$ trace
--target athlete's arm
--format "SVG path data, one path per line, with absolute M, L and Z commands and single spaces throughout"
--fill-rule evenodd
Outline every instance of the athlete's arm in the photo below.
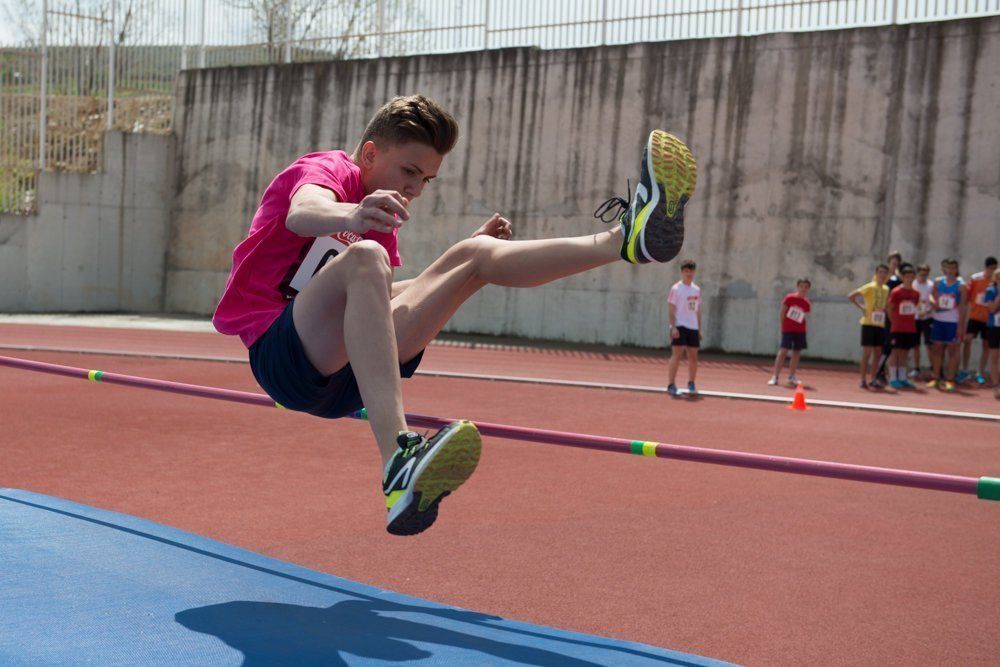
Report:
M 787 316 L 789 308 L 788 304 L 785 302 L 783 302 L 781 308 L 779 319 L 779 332 L 783 324 L 784 320 Z
M 969 296 L 967 287 L 964 285 L 960 285 L 959 288 L 960 299 L 959 304 L 959 331 L 960 337 L 964 337 L 966 330 L 969 310 L 968 306 Z
M 862 296 L 860 289 L 856 289 L 849 294 L 848 298 L 852 304 L 853 304 L 860 309 L 862 313 L 866 313 L 866 309 L 863 300 L 860 304 L 857 300 L 857 297 Z
M 674 338 L 679 336 L 679 333 L 676 327 L 676 306 L 672 303 L 668 303 L 668 316 L 670 329 L 669 329 L 671 337 Z
M 409 217 L 406 208 L 407 200 L 396 191 L 379 190 L 365 197 L 360 204 L 339 202 L 334 192 L 318 185 L 306 184 L 299 188 L 291 200 L 285 224 L 288 229 L 299 236 L 308 237 L 326 236 L 344 231 L 351 231 L 361 234 L 371 231 L 390 232 L 402 225 Z

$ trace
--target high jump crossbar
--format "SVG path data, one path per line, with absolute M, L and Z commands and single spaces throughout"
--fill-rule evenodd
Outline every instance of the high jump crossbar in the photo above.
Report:
M 483 435 L 523 441 L 720 465 L 925 489 L 973 495 L 986 500 L 1000 500 L 1000 478 L 959 476 L 759 454 L 564 432 L 475 421 L 475 425 Z M 83 379 L 104 384 L 115 384 L 198 397 L 283 409 L 281 405 L 262 394 L 132 376 L 9 357 L 0 356 L 0 366 Z M 406 420 L 410 426 L 439 428 L 451 423 L 454 419 L 407 413 Z M 364 409 L 349 415 L 357 419 L 367 419 Z

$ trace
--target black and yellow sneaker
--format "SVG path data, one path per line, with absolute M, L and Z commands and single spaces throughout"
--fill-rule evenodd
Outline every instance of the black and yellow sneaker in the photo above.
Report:
M 697 167 L 692 153 L 681 139 L 661 130 L 654 130 L 650 134 L 643 152 L 640 177 L 634 197 L 630 195 L 631 203 L 618 197 L 609 198 L 595 213 L 595 217 L 607 222 L 615 222 L 615 218 L 607 219 L 608 212 L 616 216 L 623 233 L 622 258 L 632 263 L 668 262 L 678 254 L 682 246 L 684 235 L 683 209 L 694 193 L 697 180 Z
M 440 501 L 464 483 L 474 472 L 481 454 L 481 436 L 473 423 L 464 420 L 451 423 L 428 440 L 414 432 L 402 432 L 397 439 L 400 448 L 386 466 L 383 485 L 387 508 L 387 532 L 396 535 L 415 535 L 429 528 L 436 519 Z

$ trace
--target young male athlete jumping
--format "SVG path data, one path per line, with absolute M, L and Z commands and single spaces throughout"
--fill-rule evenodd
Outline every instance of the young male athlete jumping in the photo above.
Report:
M 496 213 L 469 237 L 455 244 L 415 279 L 393 282 L 393 268 L 401 265 L 397 234 L 411 222 L 408 206 L 434 177 L 459 136 L 455 119 L 431 99 L 418 95 L 393 99 L 373 116 L 353 153 L 329 151 L 306 154 L 277 175 L 265 191 L 247 237 L 234 251 L 232 270 L 212 322 L 221 333 L 239 335 L 249 350 L 250 366 L 259 383 L 280 406 L 328 418 L 344 417 L 364 407 L 382 457 L 388 532 L 399 535 L 419 534 L 435 521 L 440 501 L 466 481 L 478 463 L 481 446 L 478 430 L 468 421 L 453 422 L 428 440 L 406 429 L 399 378 L 413 376 L 424 350 L 461 305 L 483 286 L 532 287 L 622 259 L 632 263 L 667 262 L 677 254 L 683 241 L 683 211 L 696 186 L 696 165 L 684 142 L 658 129 L 650 134 L 643 152 L 638 187 L 631 202 L 613 196 L 594 214 L 618 225 L 610 230 L 584 237 L 512 241 L 511 222 Z

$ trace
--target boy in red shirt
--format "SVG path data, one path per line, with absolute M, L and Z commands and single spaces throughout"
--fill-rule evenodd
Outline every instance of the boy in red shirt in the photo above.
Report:
M 332 420 L 364 409 L 381 455 L 388 533 L 409 536 L 423 531 L 436 520 L 440 500 L 463 484 L 476 468 L 482 448 L 478 430 L 468 421 L 455 421 L 429 439 L 406 429 L 400 378 L 413 376 L 424 350 L 461 305 L 484 286 L 531 287 L 621 260 L 636 264 L 668 261 L 677 255 L 683 239 L 683 211 L 696 186 L 696 166 L 689 150 L 679 139 L 657 129 L 648 136 L 640 165 L 639 185 L 631 202 L 613 196 L 594 214 L 615 227 L 600 233 L 574 238 L 511 241 L 511 223 L 496 212 L 469 237 L 455 244 L 413 280 L 393 281 L 394 268 L 402 264 L 398 246 L 398 232 L 410 223 L 409 205 L 434 178 L 459 137 L 456 119 L 433 101 L 418 95 L 394 98 L 374 115 L 353 152 L 323 151 L 301 157 L 276 176 L 265 191 L 247 237 L 233 252 L 233 268 L 212 321 L 221 333 L 239 335 L 248 349 L 251 368 L 261 387 L 281 406 Z
M 911 350 L 919 344 L 916 320 L 921 294 L 912 286 L 917 273 L 911 264 L 906 263 L 899 267 L 903 282 L 892 290 L 889 297 L 890 334 L 892 349 L 889 367 L 890 387 L 897 389 L 915 387 L 908 381 L 906 372 L 907 358 Z
M 807 277 L 797 280 L 796 292 L 790 293 L 784 297 L 779 318 L 780 322 L 781 340 L 779 349 L 775 361 L 773 373 L 768 385 L 778 385 L 780 372 L 789 351 L 792 351 L 789 372 L 788 383 L 795 386 L 798 382 L 796 371 L 799 363 L 801 351 L 807 349 L 806 330 L 806 321 L 807 315 L 811 310 L 811 303 L 806 297 L 811 287 L 811 282 Z

